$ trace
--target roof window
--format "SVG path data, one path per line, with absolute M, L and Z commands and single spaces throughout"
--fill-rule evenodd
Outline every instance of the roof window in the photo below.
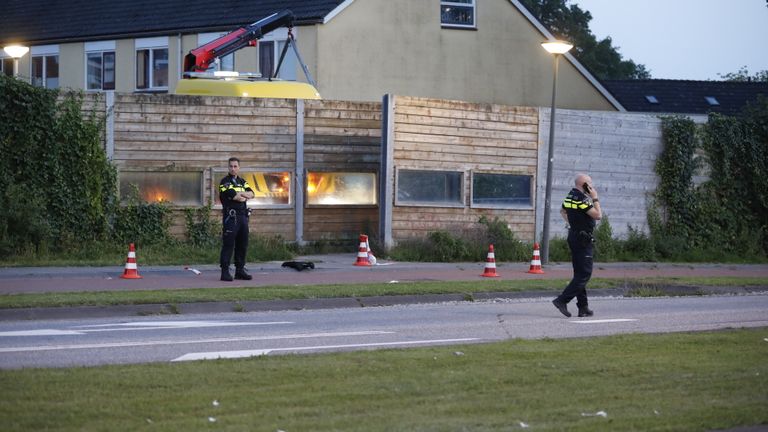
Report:
M 655 96 L 651 95 L 646 95 L 645 97 L 648 102 L 652 104 L 659 104 L 659 102 L 657 98 Z
M 716 106 L 721 104 L 719 102 L 715 97 L 711 96 L 706 96 L 705 99 L 710 106 Z

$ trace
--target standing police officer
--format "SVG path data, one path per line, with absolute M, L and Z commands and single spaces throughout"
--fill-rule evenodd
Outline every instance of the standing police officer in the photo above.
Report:
M 573 277 L 569 284 L 559 296 L 552 301 L 554 305 L 565 317 L 571 317 L 566 304 L 576 297 L 579 317 L 589 317 L 594 315 L 593 311 L 588 308 L 588 300 L 585 286 L 591 277 L 593 265 L 593 245 L 594 241 L 593 232 L 597 220 L 601 219 L 602 213 L 597 192 L 593 186 L 591 177 L 585 174 L 578 174 L 575 180 L 575 187 L 569 192 L 562 205 L 560 212 L 563 218 L 569 226 L 567 241 L 572 255 Z
M 235 279 L 251 280 L 252 276 L 245 271 L 245 260 L 247 251 L 249 231 L 248 223 L 249 219 L 249 214 L 246 201 L 254 197 L 254 193 L 246 180 L 238 176 L 240 168 L 240 162 L 238 158 L 232 156 L 228 161 L 228 175 L 221 180 L 219 189 L 223 212 L 223 226 L 222 245 L 220 257 L 221 275 L 221 281 L 234 281 L 229 269 L 230 260 L 234 249 Z

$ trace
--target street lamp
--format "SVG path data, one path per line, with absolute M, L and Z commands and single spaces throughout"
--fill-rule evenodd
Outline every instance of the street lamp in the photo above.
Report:
M 8 46 L 4 46 L 4 50 L 8 55 L 12 57 L 14 61 L 13 65 L 13 76 L 16 77 L 18 76 L 18 64 L 19 58 L 23 57 L 29 50 L 29 47 L 18 45 L 12 45 Z
M 545 202 L 542 239 L 541 244 L 541 260 L 543 264 L 549 264 L 549 240 L 551 200 L 552 181 L 553 171 L 554 145 L 557 83 L 559 59 L 560 55 L 567 53 L 574 45 L 564 41 L 554 40 L 541 43 L 542 47 L 550 53 L 554 55 L 554 72 L 552 98 L 550 117 L 550 126 L 549 141 L 547 157 L 547 172 L 545 194 Z

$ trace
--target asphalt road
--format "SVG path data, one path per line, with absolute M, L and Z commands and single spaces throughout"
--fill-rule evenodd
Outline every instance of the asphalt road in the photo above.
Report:
M 591 307 L 597 312 L 593 318 L 565 318 L 550 304 L 551 296 L 540 298 L 391 306 L 385 307 L 306 310 L 118 318 L 18 321 L 0 322 L 0 368 L 9 369 L 32 367 L 65 367 L 156 362 L 169 362 L 269 355 L 442 345 L 453 345 L 447 350 L 460 351 L 456 344 L 489 342 L 517 338 L 569 338 L 631 333 L 657 333 L 749 327 L 768 327 L 768 293 L 750 295 L 658 298 L 634 298 L 604 297 L 591 299 Z

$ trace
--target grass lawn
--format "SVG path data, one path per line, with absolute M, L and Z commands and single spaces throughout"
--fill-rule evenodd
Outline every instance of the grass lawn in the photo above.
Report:
M 464 294 L 469 301 L 474 293 L 489 292 L 550 291 L 559 293 L 565 286 L 568 280 L 540 280 L 494 281 L 483 280 L 479 281 L 464 281 L 416 282 L 393 284 L 381 283 L 361 284 L 246 287 L 159 290 L 79 292 L 20 294 L 0 294 L 0 309 L 40 307 L 93 306 L 144 304 L 172 304 L 206 302 L 239 302 L 273 300 L 400 295 L 442 294 L 453 293 Z M 755 286 L 768 287 L 768 278 L 702 278 L 689 277 L 685 278 L 606 279 L 592 279 L 589 284 L 589 289 L 628 287 L 637 295 L 663 295 L 663 288 L 671 286 Z
M 512 340 L 499 343 L 456 346 L 307 355 L 270 356 L 247 359 L 85 368 L 0 371 L 0 422 L 4 431 L 54 430 L 69 431 L 163 430 L 282 431 L 334 430 L 345 431 L 490 431 L 529 430 L 609 431 L 701 431 L 751 425 L 768 425 L 768 329 L 736 329 L 714 332 L 649 335 L 628 335 L 583 339 Z

